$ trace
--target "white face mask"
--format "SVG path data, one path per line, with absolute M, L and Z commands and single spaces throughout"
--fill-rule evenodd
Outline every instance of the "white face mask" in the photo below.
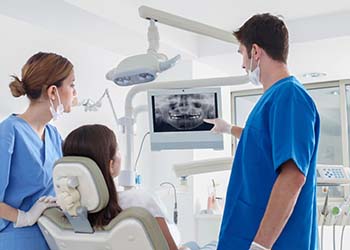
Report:
M 248 76 L 251 83 L 256 86 L 260 86 L 261 85 L 260 78 L 260 65 L 259 67 L 260 60 L 258 60 L 256 68 L 252 71 L 253 57 L 253 53 L 251 53 L 250 67 L 248 71 Z
M 52 115 L 52 118 L 54 121 L 57 120 L 62 117 L 62 116 L 64 112 L 64 107 L 62 103 L 61 102 L 60 97 L 57 89 L 56 93 L 57 91 L 58 101 L 59 103 L 57 107 L 57 111 L 55 108 L 53 103 L 51 99 L 49 99 L 50 103 L 50 111 Z

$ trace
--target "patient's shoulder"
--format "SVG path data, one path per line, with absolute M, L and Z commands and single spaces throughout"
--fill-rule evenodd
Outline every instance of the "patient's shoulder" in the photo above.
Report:
M 156 203 L 151 194 L 148 192 L 144 190 L 140 189 L 132 189 L 130 190 L 118 192 L 118 201 L 120 206 L 124 209 L 129 208 L 127 207 L 139 206 L 143 207 L 147 205 L 158 205 L 152 203 Z
M 164 213 L 161 210 L 159 205 L 156 200 L 152 195 L 152 194 L 144 190 L 140 189 L 134 189 L 130 190 L 118 192 L 118 201 L 119 205 L 122 209 L 126 209 L 132 207 L 141 207 L 147 210 L 155 217 L 165 217 Z

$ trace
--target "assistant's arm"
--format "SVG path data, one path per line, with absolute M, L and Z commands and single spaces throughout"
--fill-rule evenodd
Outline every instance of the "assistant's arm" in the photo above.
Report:
M 15 222 L 17 221 L 18 211 L 18 210 L 6 204 L 7 203 L 0 202 L 0 218 L 10 221 Z

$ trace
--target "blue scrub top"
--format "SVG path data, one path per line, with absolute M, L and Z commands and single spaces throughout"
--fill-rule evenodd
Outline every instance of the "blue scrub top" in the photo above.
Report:
M 52 176 L 53 163 L 62 156 L 62 140 L 56 128 L 48 123 L 45 128 L 45 140 L 41 140 L 37 134 L 27 122 L 16 115 L 12 115 L 0 123 L 0 201 L 20 210 L 28 211 L 37 200 L 44 195 L 54 195 Z M 4 219 L 0 219 L 0 249 L 14 250 L 15 249 L 31 249 L 39 250 L 48 248 L 36 223 L 33 227 L 18 228 L 14 228 L 12 223 Z
M 316 107 L 312 99 L 295 77 L 291 76 L 277 82 L 268 89 L 259 100 L 250 114 L 242 133 L 236 152 L 226 198 L 226 203 L 219 237 L 218 250 L 226 250 L 230 249 L 247 250 L 255 237 L 262 219 L 274 184 L 279 173 L 279 167 L 288 160 L 293 160 L 306 179 L 292 214 L 278 239 L 273 246 L 272 250 L 317 250 L 317 216 L 316 193 L 316 160 L 319 138 L 320 120 Z

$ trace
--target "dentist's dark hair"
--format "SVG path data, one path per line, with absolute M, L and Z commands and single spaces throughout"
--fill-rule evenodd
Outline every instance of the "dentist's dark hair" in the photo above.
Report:
M 241 44 L 245 46 L 247 50 L 248 56 L 250 59 L 251 55 L 252 45 L 256 44 L 263 49 L 273 59 L 285 63 L 287 62 L 289 46 L 289 39 L 288 30 L 285 24 L 282 19 L 277 16 L 272 15 L 268 13 L 263 14 L 258 14 L 253 16 L 242 25 L 237 31 L 233 32 L 233 34 Z
M 63 145 L 63 156 L 82 156 L 87 157 L 95 161 L 102 173 L 108 189 L 109 195 L 109 200 L 107 206 L 99 212 L 88 214 L 88 218 L 91 224 L 96 227 L 102 227 L 106 225 L 122 211 L 118 203 L 118 198 L 114 182 L 110 172 L 110 161 L 115 159 L 115 157 L 118 147 L 117 141 L 114 132 L 104 125 L 94 124 L 96 125 L 84 125 L 72 131 L 66 138 Z
M 25 94 L 32 101 L 37 99 L 41 97 L 43 91 L 54 84 L 57 88 L 61 86 L 63 81 L 68 77 L 72 70 L 73 66 L 71 62 L 66 58 L 58 54 L 52 53 L 39 52 L 30 57 L 26 63 L 22 68 L 22 73 L 21 79 L 15 75 L 11 75 L 13 81 L 9 85 L 11 92 L 14 97 L 19 97 Z

